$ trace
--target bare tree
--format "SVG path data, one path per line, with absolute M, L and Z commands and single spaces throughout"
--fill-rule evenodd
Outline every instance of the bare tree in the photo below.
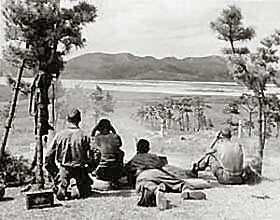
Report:
M 254 126 L 253 119 L 253 115 L 257 113 L 258 104 L 258 100 L 255 96 L 248 94 L 245 93 L 241 95 L 237 101 L 239 105 L 240 105 L 242 109 L 248 113 L 248 124 L 247 122 L 248 130 L 248 134 L 250 138 L 252 134 L 252 130 Z

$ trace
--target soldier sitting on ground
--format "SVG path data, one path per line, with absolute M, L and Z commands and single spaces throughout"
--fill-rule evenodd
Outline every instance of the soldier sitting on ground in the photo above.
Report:
M 231 130 L 228 128 L 224 128 L 222 131 L 218 132 L 217 136 L 212 145 L 210 150 L 207 152 L 205 156 L 201 158 L 199 162 L 195 163 L 194 165 L 196 172 L 205 170 L 209 166 L 213 174 L 217 179 L 219 183 L 224 184 L 239 184 L 255 182 L 259 181 L 259 176 L 256 172 L 254 168 L 260 164 L 259 161 L 254 158 L 251 160 L 247 160 L 245 164 L 244 159 L 242 145 L 239 143 L 231 141 Z
M 98 131 L 100 135 L 101 134 L 105 135 L 111 133 L 116 134 L 116 132 L 110 121 L 107 119 L 101 119 L 98 123 L 93 129 L 91 135 L 92 137 L 96 136 L 96 134 Z
M 76 109 L 68 114 L 67 120 L 68 122 L 68 127 L 62 131 L 56 134 L 48 152 L 45 159 L 45 166 L 47 170 L 50 174 L 54 180 L 55 186 L 54 191 L 57 195 L 57 199 L 62 200 L 66 199 L 66 197 L 72 197 L 67 193 L 67 189 L 70 183 L 71 178 L 75 178 L 78 191 L 78 195 L 75 195 L 75 197 L 86 197 L 90 195 L 92 181 L 88 174 L 88 163 L 93 160 L 88 156 L 91 155 L 90 144 L 90 138 L 80 129 L 79 124 L 81 121 L 81 115 L 80 110 Z M 59 169 L 56 165 L 56 161 L 60 164 Z
M 118 185 L 118 180 L 122 177 L 123 173 L 123 164 L 124 152 L 119 148 L 122 146 L 122 142 L 120 136 L 116 134 L 115 130 L 108 119 L 102 119 L 92 131 L 92 135 L 95 135 L 98 130 L 100 133 L 93 137 L 94 146 L 100 151 L 101 157 L 99 164 L 95 171 L 96 178 L 100 180 L 110 182 L 110 186 L 117 187 Z

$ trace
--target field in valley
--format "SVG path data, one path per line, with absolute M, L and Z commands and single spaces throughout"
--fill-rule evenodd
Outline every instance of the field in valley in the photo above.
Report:
M 208 199 L 204 201 L 181 201 L 180 195 L 171 193 L 167 195 L 172 204 L 172 208 L 161 212 L 156 208 L 142 208 L 136 206 L 137 196 L 134 192 L 126 191 L 109 195 L 93 195 L 86 199 L 61 202 L 56 201 L 57 207 L 44 209 L 26 210 L 24 194 L 20 193 L 20 188 L 8 188 L 6 195 L 7 199 L 0 202 L 2 209 L 0 219 L 279 219 L 280 193 L 280 139 L 272 138 L 266 143 L 263 175 L 269 178 L 258 185 L 222 186 L 217 184 L 214 188 L 205 190 Z M 143 103 L 150 102 L 154 103 L 164 98 L 168 94 L 156 93 L 122 92 L 113 91 L 112 95 L 116 100 L 115 112 L 109 117 L 123 140 L 123 149 L 126 154 L 124 159 L 128 160 L 135 152 L 135 138 L 145 137 L 151 141 L 152 152 L 167 156 L 169 164 L 186 168 L 190 167 L 191 163 L 200 157 L 207 147 L 218 129 L 222 127 L 225 116 L 222 112 L 223 104 L 229 97 L 216 97 L 212 96 L 206 97 L 212 104 L 213 108 L 208 113 L 211 117 L 215 126 L 212 130 L 207 130 L 196 133 L 177 132 L 163 138 L 158 131 L 144 125 L 137 121 L 131 116 Z M 27 113 L 27 101 L 22 100 L 19 105 L 14 123 L 14 127 L 11 131 L 8 144 L 8 150 L 17 155 L 22 155 L 28 159 L 32 158 L 34 151 L 33 119 Z M 257 142 L 257 137 L 239 139 L 244 144 L 245 154 L 251 154 L 255 149 Z M 82 127 L 89 132 L 94 125 L 94 120 L 85 116 Z M 57 125 L 59 129 L 63 125 Z M 186 137 L 181 140 L 181 136 Z

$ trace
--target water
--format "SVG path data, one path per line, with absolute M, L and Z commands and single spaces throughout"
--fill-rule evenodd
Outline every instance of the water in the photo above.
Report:
M 184 95 L 219 95 L 238 96 L 245 92 L 249 92 L 246 88 L 241 86 L 236 83 L 232 82 L 199 82 L 177 81 L 164 81 L 142 80 L 79 80 L 63 79 L 62 82 L 63 87 L 68 88 L 75 88 L 76 86 L 81 87 L 87 89 L 95 89 L 97 85 L 106 90 L 116 91 L 131 92 L 152 92 L 173 94 Z M 280 89 L 273 85 L 268 85 L 267 93 L 280 94 Z M 6 81 L 5 77 L 0 77 L 0 84 L 5 85 Z M 31 83 L 34 80 L 31 78 L 23 78 L 23 80 Z

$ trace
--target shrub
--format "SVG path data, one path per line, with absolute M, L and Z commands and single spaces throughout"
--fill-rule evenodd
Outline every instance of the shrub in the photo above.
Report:
M 22 156 L 18 157 L 13 156 L 9 153 L 6 152 L 3 156 L 0 162 L 0 172 L 1 176 L 0 177 L 0 181 L 8 186 L 17 186 L 22 185 L 26 183 L 34 176 L 34 172 L 29 169 L 29 165 L 28 160 L 23 158 Z

